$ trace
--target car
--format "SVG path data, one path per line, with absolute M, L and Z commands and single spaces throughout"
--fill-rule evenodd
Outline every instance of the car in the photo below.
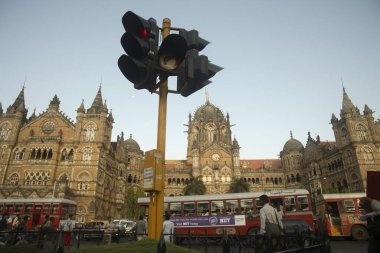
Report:
M 131 220 L 127 220 L 123 219 L 121 220 L 114 220 L 112 223 L 115 228 L 117 228 L 121 236 L 126 237 L 130 237 L 133 233 L 133 229 L 136 223 L 137 222 L 135 222 Z

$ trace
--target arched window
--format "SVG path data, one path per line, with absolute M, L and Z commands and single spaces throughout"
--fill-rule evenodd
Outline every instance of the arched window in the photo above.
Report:
M 78 190 L 83 190 L 81 191 L 89 190 L 90 186 L 91 177 L 87 172 L 83 172 L 79 174 L 78 179 Z
M 345 145 L 349 143 L 349 139 L 347 129 L 343 127 L 341 130 L 341 137 L 342 145 Z
M 84 128 L 84 141 L 91 142 L 89 141 L 94 141 L 95 139 L 95 133 L 97 129 L 97 128 L 96 124 L 92 122 L 88 123 Z
M 353 173 L 351 176 L 351 178 L 352 188 L 357 192 L 359 192 L 361 189 L 359 179 L 357 175 L 358 174 Z
M 372 163 L 374 162 L 374 158 L 372 149 L 368 146 L 363 146 L 362 150 L 364 154 L 362 155 L 364 155 L 364 159 L 366 163 Z
M 368 134 L 367 129 L 363 124 L 358 124 L 355 129 L 358 137 L 360 141 L 361 140 L 366 140 L 368 138 Z
M 301 182 L 301 177 L 299 173 L 297 173 L 296 177 L 296 181 L 299 182 Z
M 19 179 L 19 177 L 17 173 L 14 173 L 9 177 L 8 184 L 14 185 L 18 185 Z

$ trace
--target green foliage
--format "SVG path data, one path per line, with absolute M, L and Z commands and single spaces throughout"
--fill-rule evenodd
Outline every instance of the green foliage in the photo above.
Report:
M 234 178 L 231 183 L 230 186 L 229 192 L 231 193 L 235 193 L 248 192 L 250 191 L 250 187 L 248 183 L 242 178 Z
M 202 177 L 200 176 L 196 177 L 192 177 L 192 181 L 183 189 L 183 194 L 186 195 L 203 195 L 206 193 L 207 189 L 202 180 Z
M 144 208 L 137 205 L 137 199 L 140 197 L 144 197 L 145 195 L 144 191 L 139 187 L 135 188 L 131 186 L 127 188 L 127 195 L 125 200 L 126 210 L 126 218 L 129 219 L 136 220 L 140 214 L 144 214 Z
M 27 245 L 23 245 L 17 246 L 11 245 L 1 246 L 0 244 L 0 252 L 3 253 L 26 253 L 24 252 L 33 253 L 38 252 L 37 250 L 37 246 L 34 244 L 29 244 Z

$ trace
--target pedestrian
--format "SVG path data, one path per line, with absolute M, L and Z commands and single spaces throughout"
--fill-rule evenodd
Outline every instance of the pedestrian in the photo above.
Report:
M 104 227 L 103 244 L 111 244 L 112 238 L 113 227 L 112 226 L 111 219 L 109 219 L 108 222 L 105 223 Z
M 362 197 L 364 198 L 361 198 L 359 204 L 360 208 L 364 209 L 366 213 L 365 216 L 367 220 L 369 235 L 368 244 L 368 248 L 367 252 L 370 253 L 376 253 L 380 252 L 380 201 L 366 197 Z
M 172 243 L 174 242 L 173 238 L 174 234 L 174 224 L 170 219 L 170 215 L 171 214 L 167 213 L 165 215 L 165 220 L 163 224 L 163 233 L 165 241 L 166 242 Z
M 273 236 L 277 236 L 282 234 L 283 228 L 282 220 L 279 219 L 276 209 L 270 205 L 269 204 L 269 198 L 268 196 L 264 194 L 259 197 L 260 201 L 262 202 L 263 206 L 260 210 L 260 234 L 269 234 Z
M 0 222 L 0 231 L 4 231 L 8 230 L 8 221 L 7 221 L 9 217 L 9 215 L 8 214 L 4 214 Z
M 140 214 L 139 219 L 136 223 L 135 228 L 136 237 L 138 241 L 139 241 L 145 238 L 146 232 L 146 223 L 143 218 L 143 215 L 141 215 Z
M 61 227 L 63 231 L 63 238 L 64 246 L 70 248 L 71 244 L 71 240 L 73 228 L 72 215 L 71 213 L 66 220 L 65 220 L 61 223 Z
M 18 227 L 21 220 L 20 214 L 18 214 L 13 218 L 12 223 L 12 230 L 16 230 Z

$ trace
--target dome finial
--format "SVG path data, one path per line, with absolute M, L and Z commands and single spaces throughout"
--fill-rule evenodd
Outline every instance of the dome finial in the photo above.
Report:
M 207 104 L 211 103 L 209 101 L 209 94 L 207 90 L 205 88 L 205 92 L 206 104 Z
M 293 135 L 291 129 L 290 131 L 290 135 L 291 139 L 293 139 Z

